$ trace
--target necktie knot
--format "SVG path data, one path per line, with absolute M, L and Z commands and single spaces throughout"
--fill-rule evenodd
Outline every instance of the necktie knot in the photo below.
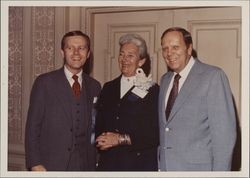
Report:
M 177 73 L 174 78 L 174 81 L 177 81 L 182 77 Z
M 72 78 L 76 81 L 78 81 L 78 76 L 77 75 L 73 75 Z

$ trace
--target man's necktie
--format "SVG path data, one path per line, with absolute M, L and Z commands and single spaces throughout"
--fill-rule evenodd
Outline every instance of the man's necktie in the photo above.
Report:
M 172 108 L 174 104 L 176 98 L 178 94 L 178 91 L 179 79 L 182 77 L 178 74 L 176 74 L 174 78 L 173 86 L 170 93 L 168 100 L 167 105 L 165 112 L 166 116 L 166 119 L 167 121 L 170 114 Z
M 80 92 L 81 88 L 80 90 L 80 85 L 78 81 L 78 76 L 77 75 L 73 75 L 72 77 L 74 80 L 74 82 L 72 86 L 73 91 L 75 96 L 78 97 L 80 96 Z

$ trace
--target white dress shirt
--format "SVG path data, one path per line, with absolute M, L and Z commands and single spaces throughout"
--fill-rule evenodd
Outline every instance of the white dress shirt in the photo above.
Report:
M 73 86 L 74 80 L 72 77 L 74 74 L 69 71 L 65 65 L 64 66 L 64 72 L 68 81 L 69 81 L 71 88 Z M 82 71 L 83 73 L 82 69 L 80 72 L 76 74 L 78 77 L 78 81 L 81 87 L 82 87 Z
M 130 77 L 126 77 L 122 75 L 121 80 L 121 85 L 120 89 L 121 87 L 120 94 L 120 98 L 122 98 L 134 84 L 134 82 L 136 78 L 135 76 Z

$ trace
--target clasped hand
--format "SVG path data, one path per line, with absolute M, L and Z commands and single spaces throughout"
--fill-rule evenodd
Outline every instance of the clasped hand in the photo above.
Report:
M 101 150 L 106 150 L 112 147 L 119 145 L 119 135 L 118 133 L 108 132 L 104 132 L 99 136 L 97 137 L 96 142 L 97 143 L 96 146 L 97 147 Z

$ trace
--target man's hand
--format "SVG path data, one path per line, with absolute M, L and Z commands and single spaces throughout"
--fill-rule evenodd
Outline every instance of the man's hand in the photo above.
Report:
M 31 171 L 47 171 L 43 165 L 36 165 L 38 166 L 33 166 L 31 169 Z

